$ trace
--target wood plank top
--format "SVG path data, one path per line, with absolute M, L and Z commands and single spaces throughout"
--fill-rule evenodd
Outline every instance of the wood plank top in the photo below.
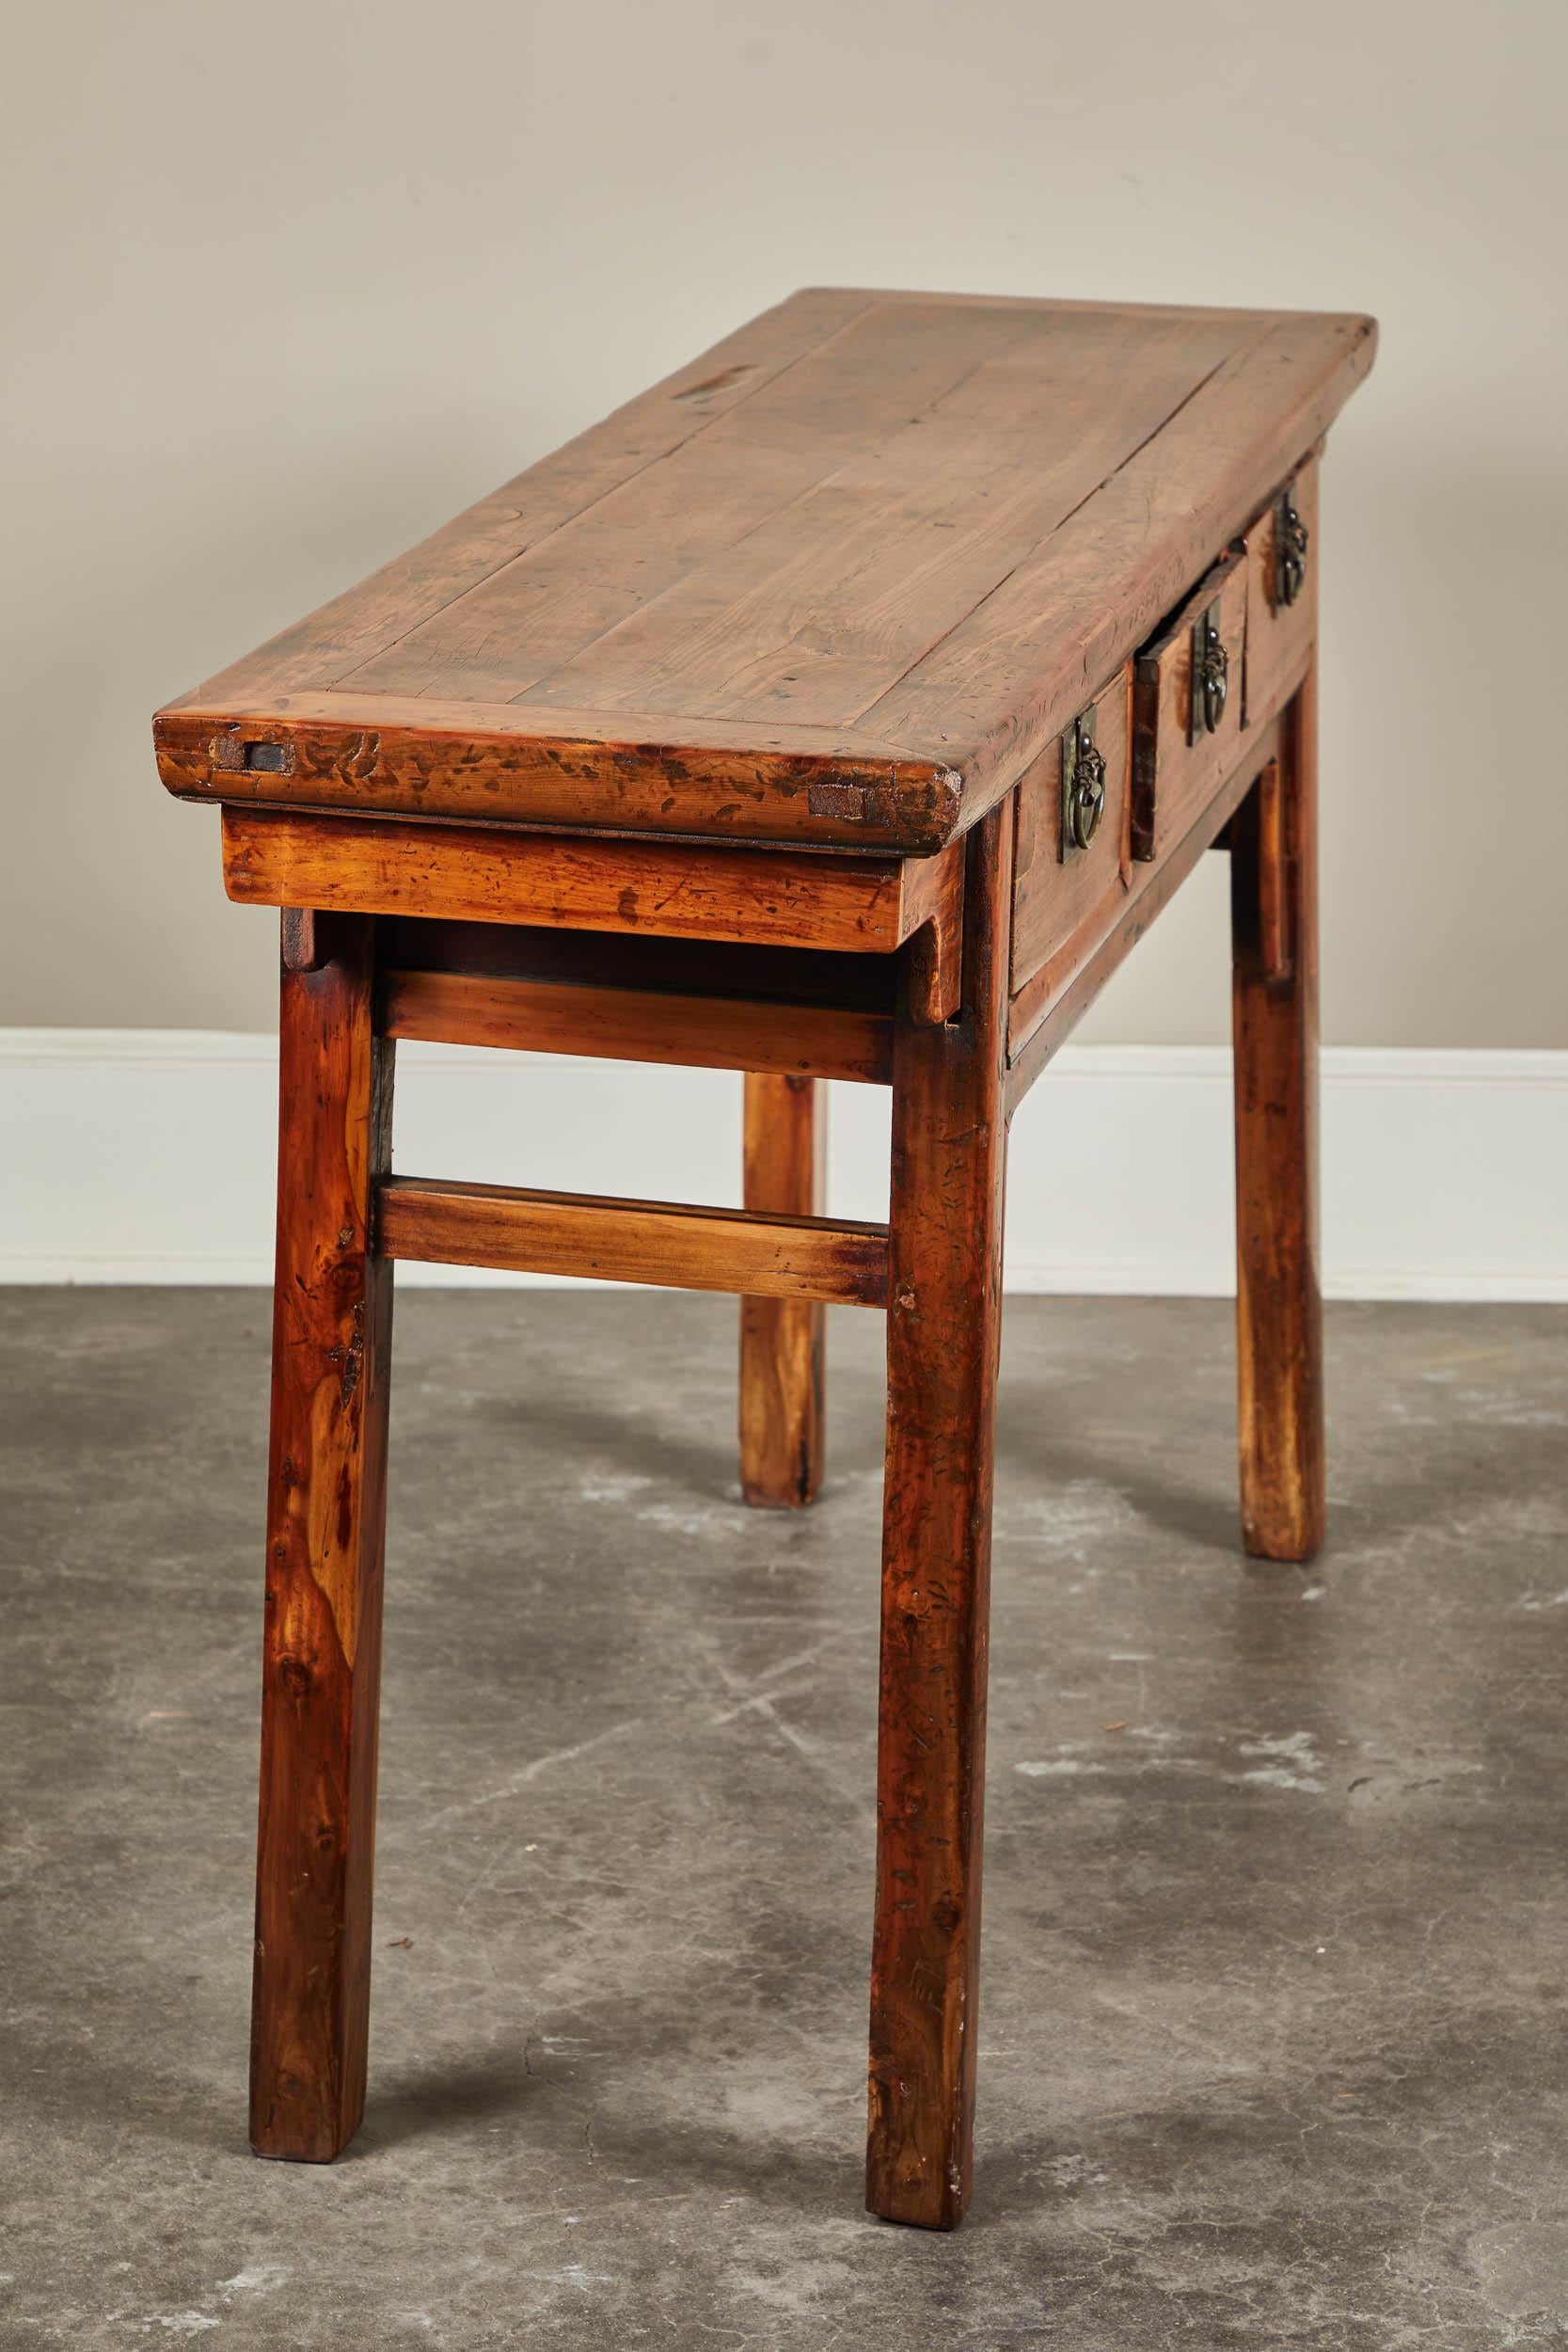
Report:
M 1371 362 L 1376 330 L 1363 316 L 1119 306 L 830 289 L 798 293 L 242 661 L 157 714 L 154 730 L 162 779 L 180 795 L 434 819 L 927 853 L 941 847 L 1000 797 L 1320 437 Z

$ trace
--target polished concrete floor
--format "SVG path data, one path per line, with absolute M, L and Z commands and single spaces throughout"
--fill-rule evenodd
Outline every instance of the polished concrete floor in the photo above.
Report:
M 946 2238 L 888 2229 L 860 2212 L 879 1474 L 879 1317 L 843 1314 L 832 1329 L 831 1486 L 809 1516 L 751 1515 L 736 1501 L 731 1302 L 677 1296 L 410 1292 L 399 1306 L 371 2102 L 354 2152 L 331 2169 L 261 2164 L 246 2153 L 244 2112 L 267 1300 L 260 1293 L 0 1293 L 3 1784 L 0 1788 L 0 2345 L 78 2351 L 188 2339 L 228 2347 L 826 2352 L 1468 2347 L 1568 2345 L 1568 1312 L 1551 1309 L 1343 1307 L 1331 1311 L 1333 1543 L 1311 1570 L 1249 1566 L 1233 1549 L 1229 1313 L 1214 1302 L 1022 1300 L 1010 1306 L 1000 1434 L 978 2187 L 965 2230 Z

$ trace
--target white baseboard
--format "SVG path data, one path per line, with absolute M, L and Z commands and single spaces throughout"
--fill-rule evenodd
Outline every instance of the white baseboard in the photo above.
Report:
M 271 1280 L 277 1055 L 267 1038 L 226 1033 L 0 1028 L 0 1282 L 206 1283 Z M 1369 1298 L 1568 1300 L 1568 1053 L 1332 1049 L 1323 1054 L 1323 1276 L 1329 1295 Z M 1222 1049 L 1078 1046 L 1064 1050 L 1015 1121 L 1008 1184 L 1007 1287 L 1018 1292 L 1224 1295 L 1233 1290 L 1229 1056 Z M 406 1045 L 399 1049 L 397 1164 L 407 1172 L 712 1202 L 738 1199 L 740 1080 L 729 1074 Z M 834 1086 L 830 1114 L 831 1206 L 835 1214 L 878 1217 L 886 1210 L 887 1098 L 882 1089 Z M 411 1265 L 399 1279 L 486 1284 L 527 1279 Z

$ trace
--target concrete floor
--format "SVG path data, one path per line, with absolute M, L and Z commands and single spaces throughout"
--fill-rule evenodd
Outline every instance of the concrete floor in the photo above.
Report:
M 832 1333 L 832 1486 L 806 1518 L 748 1514 L 735 1500 L 732 1304 L 680 1296 L 409 1293 L 399 1306 L 371 2100 L 360 2140 L 334 2169 L 261 2165 L 246 2153 L 244 2116 L 267 1301 L 260 1293 L 0 1293 L 5 1741 L 0 2345 L 80 2351 L 190 2337 L 230 2347 L 860 2352 L 1442 2347 L 1568 2345 L 1568 1926 L 1562 1872 L 1568 1796 L 1568 1314 L 1546 1309 L 1336 1308 L 1331 1314 L 1333 1548 L 1311 1571 L 1249 1567 L 1233 1549 L 1229 1311 L 1214 1302 L 1014 1302 L 1001 1421 L 978 2186 L 968 2225 L 951 2239 L 888 2229 L 860 2212 L 879 1467 L 879 1317 L 840 1315 Z

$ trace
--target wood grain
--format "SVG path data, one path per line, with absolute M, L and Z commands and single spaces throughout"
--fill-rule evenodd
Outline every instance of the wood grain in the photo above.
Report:
M 251 2058 L 251 2139 L 259 2154 L 321 2161 L 336 2155 L 357 2127 L 364 2101 L 370 1975 L 391 1267 L 372 1249 L 372 1188 L 389 1162 L 392 1049 L 372 1034 L 373 925 L 363 919 L 336 927 L 331 960 L 314 971 L 283 971 L 277 1281 L 275 1294 L 261 1792 Z
M 1291 477 L 1298 512 L 1309 533 L 1304 582 L 1294 604 L 1278 603 L 1275 595 L 1275 504 L 1272 501 L 1246 533 L 1248 581 L 1244 706 L 1247 719 L 1279 708 L 1300 682 L 1309 662 L 1317 629 L 1320 557 L 1320 461 L 1315 454 Z
M 1103 680 L 1148 637 L 1230 539 L 1243 530 L 1316 441 L 1370 367 L 1376 347 L 1376 325 L 1367 317 L 1255 314 L 1232 354 L 1149 441 L 891 691 L 860 716 L 863 727 L 949 765 L 962 777 L 960 825 L 999 798 Z
M 822 1475 L 825 1425 L 825 1308 L 817 1302 L 752 1296 L 742 1298 L 740 1312 L 739 1422 L 740 1480 L 745 1502 L 757 1506 L 797 1508 L 813 1501 Z M 747 1211 L 819 1216 L 825 1209 L 825 1101 L 813 1079 L 754 1073 L 747 1075 L 744 1091 L 743 1196 Z
M 562 837 L 248 809 L 224 811 L 224 883 L 236 902 L 452 919 L 858 952 L 888 952 L 956 903 L 946 881 L 951 860 L 888 861 L 643 841 Z
M 580 984 L 673 995 L 868 1011 L 892 1016 L 898 960 L 882 952 L 853 952 L 693 940 L 409 917 L 388 918 L 378 924 L 378 961 L 388 969 Z
M 1277 721 L 1247 733 L 1237 767 L 1182 839 L 1166 849 L 1158 863 L 1134 865 L 1129 889 L 1105 928 L 1085 926 L 1063 952 L 1052 958 L 1010 1003 L 1007 1102 L 1014 1110 L 1105 985 L 1208 850 L 1217 845 L 1259 771 L 1275 758 L 1278 740 Z
M 171 789 L 190 795 L 592 831 L 613 829 L 931 851 L 992 806 L 1317 440 L 1371 361 L 1371 323 L 1355 317 L 829 294 L 800 295 L 734 338 L 728 358 L 665 383 L 350 595 L 157 716 L 160 770 Z
M 889 1349 L 866 2201 L 892 2220 L 951 2229 L 970 2195 L 975 2074 L 992 1471 L 1007 1116 L 1209 845 L 1232 851 L 1242 1518 L 1249 1551 L 1302 1560 L 1322 1538 L 1324 1485 L 1316 1156 L 1316 449 L 1374 352 L 1365 318 L 827 290 L 797 294 L 153 721 L 160 774 L 173 792 L 220 803 L 230 895 L 283 910 L 282 1084 L 252 2079 L 252 2137 L 264 2154 L 330 2158 L 358 2122 L 365 2086 L 392 1262 L 400 1258 L 739 1294 L 741 1485 L 749 1502 L 800 1505 L 822 1476 L 824 1305 L 885 1307 Z M 391 1041 L 399 1036 L 744 1070 L 744 1208 L 608 1199 L 390 1175 Z M 823 1216 L 822 1076 L 893 1086 L 892 1204 L 887 1227 Z M 1087 853 L 1061 855 L 1059 737 L 1091 700 L 1108 769 L 1108 815 Z M 1222 596 L 1232 688 L 1220 732 L 1187 739 L 1189 605 Z M 1272 501 L 1291 475 L 1313 539 L 1304 596 L 1275 609 Z
M 642 471 L 658 464 L 792 367 L 870 307 L 872 296 L 819 288 L 804 291 L 755 319 L 468 509 L 359 583 L 206 682 L 198 694 L 242 701 L 340 677 L 447 604 L 464 596 L 530 547 L 541 543 Z
M 378 1187 L 377 1244 L 388 1258 L 477 1266 L 864 1306 L 886 1303 L 887 1229 L 872 1223 L 755 1214 L 687 1205 L 399 1177 L 385 1179 Z
M 1237 1304 L 1242 1518 L 1246 1549 L 1255 1556 L 1292 1562 L 1312 1558 L 1323 1539 L 1325 1488 L 1323 1332 L 1318 1230 L 1318 1023 L 1315 674 L 1309 674 L 1281 725 L 1275 818 L 1265 792 L 1256 787 L 1231 821 L 1238 1272 Z
M 1006 1150 L 1004 1078 L 1013 814 L 1004 806 L 976 829 L 970 846 L 961 1016 L 938 1029 L 903 1018 L 895 1034 L 888 1282 L 888 1401 L 878 1787 L 878 1867 L 873 1951 L 867 2205 L 883 2217 L 938 2229 L 959 2221 L 970 2191 L 977 2017 L 980 1883 L 995 1384 L 1001 1317 L 1002 1209 Z
M 1238 548 L 1209 572 L 1153 642 L 1140 652 L 1133 665 L 1132 713 L 1133 731 L 1131 835 L 1133 861 L 1148 862 L 1183 834 L 1242 755 L 1243 673 L 1247 629 L 1248 576 L 1244 556 Z M 1217 605 L 1220 634 L 1227 657 L 1227 697 L 1217 728 L 1211 734 L 1200 721 L 1192 726 L 1194 623 Z
M 1249 967 L 1269 983 L 1291 977 L 1297 864 L 1291 853 L 1290 811 L 1279 761 L 1275 757 L 1261 771 L 1230 829 L 1229 845 L 1234 852 L 1240 840 L 1243 857 L 1251 862 L 1253 913 L 1248 939 Z
M 966 312 L 888 301 L 855 322 L 834 349 L 872 352 L 880 405 L 861 399 L 854 439 L 825 477 L 710 552 L 709 558 L 528 687 L 522 699 L 606 709 L 625 695 L 641 710 L 846 727 L 886 691 L 1148 438 L 1236 344 L 1236 322 L 1198 318 L 1132 319 L 1110 310 L 1068 312 L 975 308 Z M 906 347 L 913 338 L 943 355 L 940 374 L 913 377 Z M 756 431 L 749 414 L 735 428 Z
M 1093 702 L 1096 747 L 1105 762 L 1103 818 L 1088 849 L 1064 857 L 1061 790 L 1062 738 L 1053 739 L 1017 787 L 1011 985 L 1015 994 L 1089 924 L 1103 927 L 1118 907 L 1130 877 L 1131 672 L 1126 666 Z
M 826 1078 L 886 1085 L 891 1079 L 892 1017 L 859 1009 L 650 993 L 631 988 L 392 968 L 383 979 L 381 1024 L 387 1036 L 457 1044 L 770 1073 L 778 1080 Z
M 712 621 L 814 537 L 803 518 L 857 464 L 874 460 L 965 390 L 988 361 L 1002 361 L 1032 333 L 1030 313 L 990 310 L 960 318 L 943 309 L 886 300 L 869 304 L 832 337 L 679 448 L 342 681 L 403 694 L 481 694 L 499 702 L 531 694 L 542 704 L 705 712 L 703 691 L 740 630 L 742 654 L 752 655 L 757 632 L 736 611 L 705 657 Z M 626 702 L 627 682 L 641 676 L 655 698 Z M 682 665 L 693 665 L 695 698 L 678 683 Z
M 331 922 L 310 909 L 283 907 L 280 919 L 280 946 L 282 968 L 286 971 L 307 973 L 319 969 L 329 958 L 331 950 Z
M 825 846 L 930 853 L 952 836 L 960 803 L 961 780 L 955 771 L 854 731 L 684 722 L 675 729 L 650 713 L 529 712 L 516 706 L 292 691 L 266 703 L 196 703 L 158 713 L 153 723 L 159 771 L 168 788 L 180 797 L 532 827 L 767 842 L 803 839 Z M 288 764 L 279 772 L 244 765 L 249 744 L 276 747 Z

